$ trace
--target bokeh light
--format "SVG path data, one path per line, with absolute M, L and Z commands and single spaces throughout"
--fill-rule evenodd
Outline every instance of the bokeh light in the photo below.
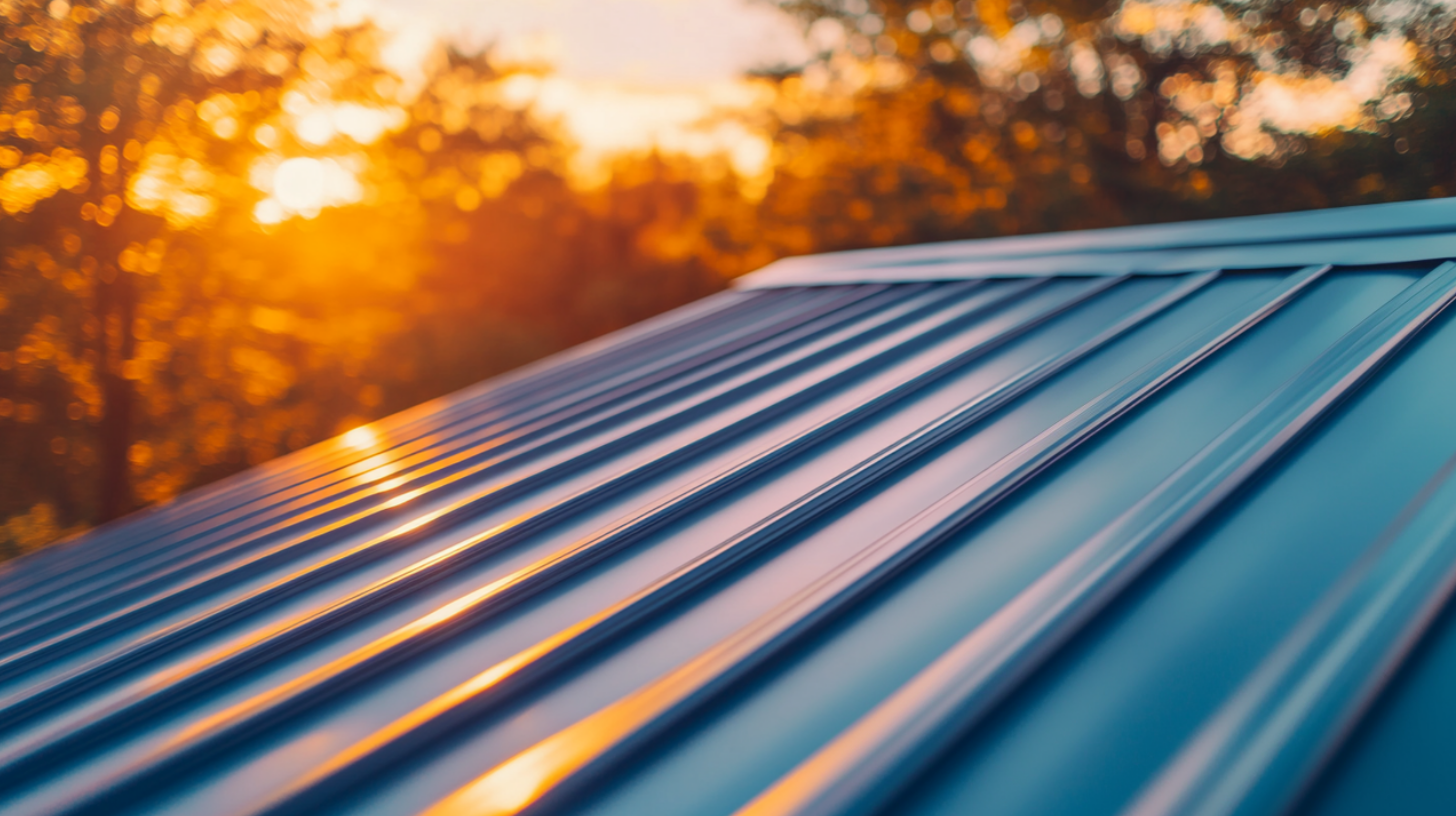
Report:
M 251 174 L 262 181 L 260 188 L 272 195 L 256 204 L 255 216 L 260 223 L 275 223 L 296 214 L 308 218 L 316 217 L 324 208 L 349 205 L 362 199 L 363 189 L 354 172 L 363 161 L 357 158 L 328 158 L 296 157 L 280 161 L 270 158 L 261 159 L 261 172 Z

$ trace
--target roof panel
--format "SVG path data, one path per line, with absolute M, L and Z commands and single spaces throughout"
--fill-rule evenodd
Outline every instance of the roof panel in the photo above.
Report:
M 1449 504 L 1456 334 L 1445 313 L 1456 292 L 1448 201 L 1365 210 L 832 256 L 786 265 L 806 286 L 768 277 L 515 373 L 401 414 L 5 566 L 0 575 L 0 809 L 8 813 L 368 813 L 823 814 L 827 813 L 1275 813 L 1318 777 L 1307 811 L 1325 813 L 1383 797 L 1393 757 L 1421 757 L 1431 743 L 1421 710 L 1449 719 L 1448 623 L 1406 673 L 1398 669 L 1446 599 L 1456 558 Z M 1436 801 L 1444 779 L 1417 760 L 1400 766 L 1410 812 Z M 1123 261 L 1138 254 L 1167 260 L 1161 275 Z M 863 282 L 865 269 L 894 269 L 894 282 Z M 1338 745 L 1340 776 L 1315 776 Z
M 1178 274 L 1195 269 L 1259 269 L 1285 265 L 1334 264 L 1353 265 L 1438 260 L 1456 256 L 1456 200 L 1436 199 L 1306 212 L 967 241 L 853 251 L 783 259 L 734 282 L 741 290 L 854 283 L 969 279 L 1012 276 L 1071 275 Z

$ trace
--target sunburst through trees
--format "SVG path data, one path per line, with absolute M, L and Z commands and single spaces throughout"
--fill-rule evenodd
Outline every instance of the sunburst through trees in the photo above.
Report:
M 759 72 L 762 105 L 732 114 L 773 146 L 762 174 L 741 179 L 726 156 L 630 155 L 583 179 L 570 139 L 517 92 L 543 69 L 438 48 L 426 59 L 400 60 L 388 31 L 345 6 L 311 0 L 0 0 L 0 547 L 10 556 L 723 287 L 730 278 L 787 253 L 1445 195 L 1456 179 L 1448 145 L 1453 135 L 1451 11 L 1444 4 L 1283 1 L 1124 0 L 1109 5 L 1067 0 L 780 0 L 802 23 L 814 60 Z

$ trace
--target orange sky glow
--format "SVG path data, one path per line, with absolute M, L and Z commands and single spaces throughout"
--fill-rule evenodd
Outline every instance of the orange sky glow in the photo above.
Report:
M 507 61 L 550 65 L 550 75 L 538 81 L 524 76 L 515 90 L 547 117 L 560 118 L 582 147 L 586 164 L 615 152 L 641 150 L 656 146 L 688 154 L 726 153 L 740 172 L 754 173 L 767 158 L 767 144 L 734 124 L 701 127 L 700 122 L 715 111 L 752 106 L 758 93 L 742 79 L 744 72 L 757 67 L 803 62 L 806 53 L 795 23 L 764 0 L 376 0 L 379 19 L 416 43 L 432 36 L 449 39 L 468 51 L 490 46 Z
M 383 56 L 391 69 L 406 81 L 447 42 L 470 54 L 489 48 L 500 63 L 541 69 L 516 75 L 503 84 L 501 102 L 515 108 L 531 107 L 542 118 L 559 122 L 579 148 L 573 163 L 577 183 L 588 186 L 607 180 L 611 157 L 654 149 L 694 156 L 722 155 L 746 183 L 764 179 L 770 153 L 769 141 L 737 120 L 713 114 L 751 109 L 764 101 L 766 90 L 745 78 L 746 72 L 758 67 L 803 63 L 807 54 L 795 22 L 764 0 L 334 0 L 318 6 L 329 24 L 346 26 L 369 17 L 394 35 Z M 254 208 L 254 220 L 267 226 L 297 216 L 311 218 L 325 208 L 361 202 L 368 192 L 359 182 L 361 155 L 288 157 L 274 152 L 263 155 L 250 170 L 250 182 L 267 196 Z M 404 108 L 380 109 L 316 99 L 294 91 L 284 96 L 285 121 L 280 123 L 302 142 L 313 146 L 368 145 L 405 122 Z M 155 187 L 177 201 L 158 206 L 181 224 L 207 215 L 182 200 L 185 185 L 176 184 L 174 167 L 158 165 Z M 225 109 L 210 110 L 205 102 L 198 112 L 225 139 L 236 123 Z M 250 136 L 266 150 L 278 141 L 273 127 L 265 124 Z

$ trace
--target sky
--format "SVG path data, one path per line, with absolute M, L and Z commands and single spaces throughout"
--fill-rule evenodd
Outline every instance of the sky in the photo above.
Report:
M 561 120 L 581 144 L 589 162 L 617 151 L 643 150 L 656 145 L 687 153 L 727 152 L 740 171 L 750 172 L 764 161 L 767 146 L 738 127 L 726 123 L 706 129 L 695 125 L 716 110 L 753 104 L 754 92 L 740 77 L 754 67 L 803 62 L 805 53 L 796 24 L 764 0 L 378 0 L 395 24 L 425 28 L 472 51 L 488 44 L 502 54 L 522 61 L 547 62 L 555 68 L 551 77 L 522 89 L 533 96 L 538 111 Z

